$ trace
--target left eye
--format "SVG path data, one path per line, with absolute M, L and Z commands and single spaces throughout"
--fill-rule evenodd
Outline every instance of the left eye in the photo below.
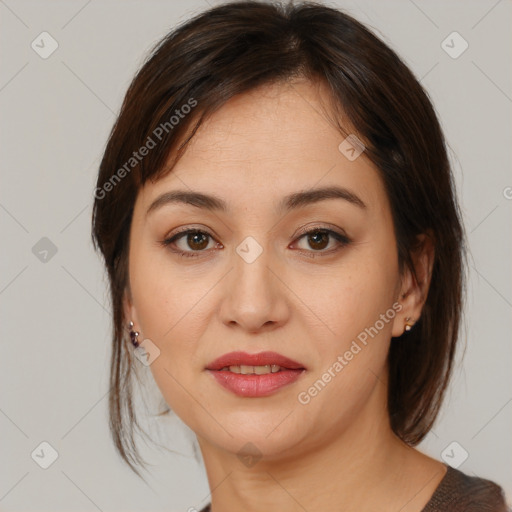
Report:
M 329 251 L 324 251 L 329 244 L 332 238 L 337 242 L 338 246 L 346 246 L 350 241 L 346 236 L 331 230 L 325 229 L 313 229 L 301 235 L 298 240 L 306 239 L 309 247 L 313 249 L 313 252 L 331 252 Z

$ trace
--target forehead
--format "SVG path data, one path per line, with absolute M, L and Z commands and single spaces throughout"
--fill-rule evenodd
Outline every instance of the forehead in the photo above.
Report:
M 199 158 L 203 152 L 212 163 L 242 163 L 245 168 L 266 168 L 272 171 L 285 171 L 287 162 L 295 163 L 305 157 L 307 162 L 320 163 L 325 159 L 320 157 L 330 145 L 332 149 L 337 150 L 339 135 L 328 119 L 326 111 L 329 99 L 324 85 L 303 81 L 293 83 L 282 83 L 263 86 L 231 99 L 204 123 L 191 141 L 189 156 Z
M 189 143 L 185 152 L 172 171 L 158 180 L 147 184 L 141 192 L 140 201 L 147 207 L 159 195 L 170 190 L 183 189 L 212 194 L 226 199 L 229 205 L 247 207 L 255 203 L 275 205 L 292 192 L 331 186 L 339 186 L 354 191 L 367 204 L 383 202 L 383 189 L 379 174 L 364 153 L 354 160 L 349 159 L 339 148 L 346 137 L 333 123 L 329 105 L 331 100 L 324 84 L 305 81 L 266 85 L 229 100 L 215 113 L 205 120 Z M 341 121 L 347 132 L 351 133 L 350 125 Z

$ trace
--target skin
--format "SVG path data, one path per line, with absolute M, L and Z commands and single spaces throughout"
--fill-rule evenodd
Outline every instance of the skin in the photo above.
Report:
M 352 162 L 337 149 L 344 138 L 326 116 L 327 92 L 323 85 L 300 80 L 293 83 L 266 86 L 232 99 L 203 124 L 172 173 L 140 189 L 133 214 L 129 254 L 129 287 L 125 299 L 125 316 L 133 321 L 142 341 L 148 337 L 161 351 L 149 369 L 171 409 L 196 433 L 207 471 L 213 512 L 270 510 L 278 505 L 281 512 L 322 510 L 420 512 L 445 474 L 446 466 L 399 441 L 390 428 L 387 410 L 387 355 L 391 338 L 403 334 L 406 318 L 418 319 L 428 292 L 434 249 L 425 237 L 423 248 L 414 255 L 417 281 L 408 270 L 400 275 L 390 206 L 379 173 L 364 153 Z M 278 352 L 308 367 L 299 380 L 264 398 L 242 398 L 221 387 L 204 368 L 218 356 L 238 349 L 252 353 L 269 350 Z M 375 323 L 395 303 L 403 307 L 306 406 L 297 401 L 298 392 L 306 391 L 347 350 L 358 334 Z M 327 199 L 286 213 L 274 211 L 280 199 L 290 193 L 331 185 L 348 188 L 367 205 L 363 209 L 343 199 Z M 229 213 L 213 212 L 185 204 L 168 204 L 145 215 L 148 208 L 161 193 L 179 189 L 213 194 L 228 202 Z M 199 253 L 199 257 L 182 257 L 160 243 L 182 227 L 205 231 L 212 236 L 187 243 L 187 235 L 174 243 L 173 249 Z M 332 237 L 326 240 L 298 236 L 300 228 L 327 228 L 347 235 L 352 242 L 342 247 Z M 262 248 L 262 254 L 249 265 L 235 250 L 247 236 L 252 236 Z M 237 456 L 249 441 L 262 457 L 249 467 Z

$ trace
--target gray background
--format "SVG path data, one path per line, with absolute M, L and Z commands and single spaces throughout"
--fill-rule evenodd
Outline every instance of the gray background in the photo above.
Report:
M 2 357 L 0 411 L 0 509 L 5 511 L 186 510 L 210 500 L 204 469 L 193 456 L 192 434 L 176 420 L 152 420 L 153 427 L 162 433 L 161 442 L 177 453 L 142 446 L 145 458 L 155 466 L 146 486 L 121 463 L 110 440 L 107 421 L 110 315 L 103 269 L 90 244 L 90 215 L 98 163 L 127 85 L 150 47 L 180 21 L 216 2 L 198 1 L 30 1 L 0 0 L 1 38 L 0 102 L 2 131 L 0 213 L 2 238 L 0 290 Z M 438 459 L 453 440 L 460 444 L 448 453 L 457 460 L 465 449 L 470 455 L 458 469 L 497 481 L 512 495 L 512 474 L 511 277 L 511 209 L 512 205 L 511 146 L 511 2 L 503 0 L 455 1 L 341 1 L 329 3 L 342 7 L 375 30 L 404 58 L 433 98 L 448 140 L 471 250 L 467 316 L 467 348 L 463 363 L 459 362 L 441 416 L 421 448 Z M 42 469 L 30 455 L 45 440 L 60 454 L 48 469 Z M 60 46 L 45 60 L 30 45 L 44 30 L 50 33 Z M 470 44 L 457 59 L 450 57 L 440 43 L 455 30 Z M 448 42 L 457 51 L 461 41 Z

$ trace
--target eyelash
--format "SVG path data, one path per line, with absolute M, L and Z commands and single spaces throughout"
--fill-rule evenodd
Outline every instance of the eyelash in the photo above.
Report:
M 308 254 L 309 257 L 313 257 L 330 255 L 351 243 L 351 240 L 345 235 L 329 229 L 317 227 L 301 233 L 297 240 L 299 240 L 311 234 L 318 233 L 324 233 L 329 235 L 337 241 L 339 245 L 335 248 L 328 251 L 310 251 L 298 250 L 302 253 L 314 253 L 312 254 Z M 197 229 L 185 229 L 178 232 L 171 237 L 160 241 L 160 244 L 165 247 L 169 247 L 171 244 L 187 235 L 192 233 L 205 235 L 213 239 L 213 236 L 203 230 Z M 203 250 L 199 251 L 184 251 L 173 249 L 171 251 L 183 257 L 199 257 L 203 253 L 208 251 Z

